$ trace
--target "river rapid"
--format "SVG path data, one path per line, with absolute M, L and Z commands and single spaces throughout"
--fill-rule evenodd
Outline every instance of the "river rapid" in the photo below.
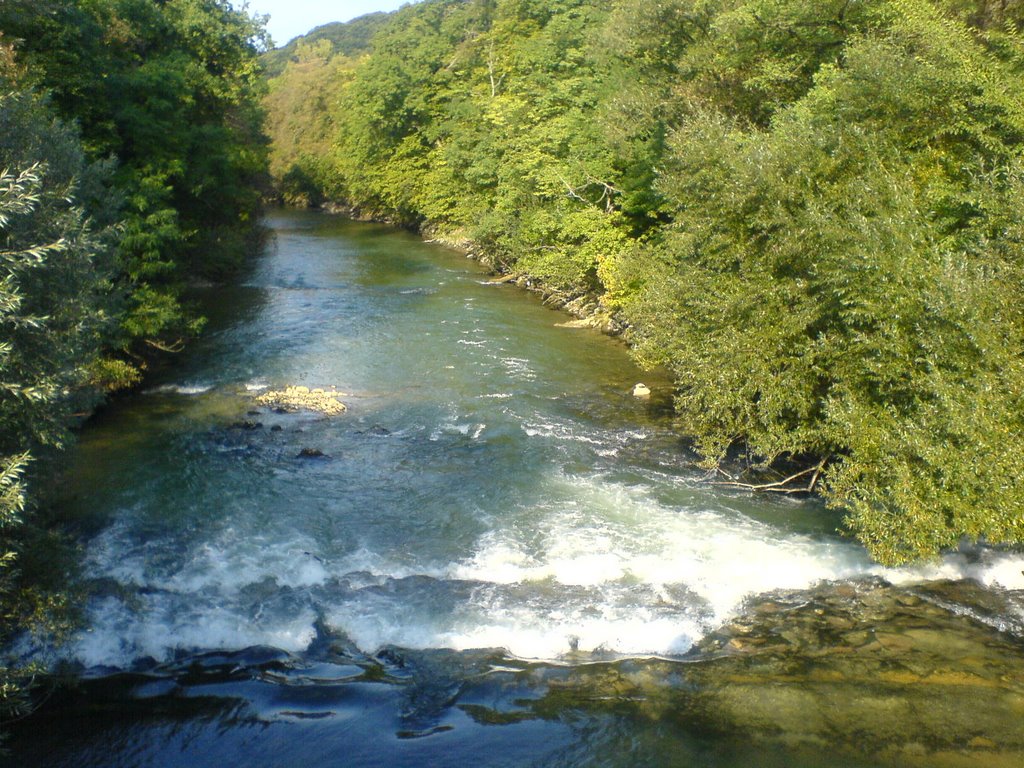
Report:
M 480 266 L 459 254 L 389 228 L 311 212 L 275 212 L 268 221 L 276 237 L 240 285 L 199 296 L 210 319 L 207 333 L 172 371 L 98 415 L 83 431 L 60 493 L 67 516 L 84 535 L 85 627 L 63 648 L 24 642 L 25 656 L 80 672 L 79 687 L 54 694 L 37 715 L 16 726 L 10 745 L 16 766 L 544 765 L 998 765 L 1018 759 L 1024 747 L 1002 732 L 1024 717 L 1021 638 L 1024 619 L 1024 554 L 969 547 L 922 567 L 885 570 L 837 531 L 841 520 L 814 501 L 753 497 L 710 486 L 672 426 L 669 381 L 635 367 L 622 344 L 588 329 L 560 327 L 569 318 L 543 307 L 536 296 L 493 282 Z M 349 410 L 340 416 L 279 412 L 255 404 L 258 394 L 290 385 L 338 388 Z M 861 738 L 845 733 L 853 711 L 810 731 L 770 717 L 790 706 L 796 724 L 852 692 L 890 730 Z M 885 678 L 897 663 L 934 687 L 935 699 L 913 704 L 915 678 Z M 901 714 L 959 699 L 943 720 L 930 725 Z M 951 657 L 978 661 L 964 679 L 931 674 Z M 835 648 L 857 648 L 857 670 L 832 663 Z M 958 711 L 984 690 L 985 721 Z M 638 380 L 653 388 L 649 401 L 630 394 Z M 786 685 L 785 701 L 759 696 Z M 743 720 L 761 706 L 768 721 Z

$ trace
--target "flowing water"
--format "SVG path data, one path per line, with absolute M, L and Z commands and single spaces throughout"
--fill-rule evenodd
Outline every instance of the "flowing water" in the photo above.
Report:
M 39 660 L 70 660 L 85 676 L 78 692 L 58 695 L 42 735 L 29 723 L 15 733 L 13 756 L 27 765 L 802 765 L 875 764 L 855 754 L 842 764 L 825 747 L 747 746 L 743 738 L 719 735 L 705 717 L 674 721 L 668 705 L 646 711 L 625 694 L 599 693 L 609 674 L 655 675 L 661 690 L 681 690 L 695 644 L 742 613 L 752 595 L 876 577 L 898 584 L 970 577 L 994 592 L 1024 589 L 1024 557 L 1009 551 L 964 550 L 925 567 L 889 571 L 872 564 L 859 546 L 835 533 L 840 520 L 813 501 L 754 498 L 717 489 L 706 482 L 672 428 L 667 380 L 634 368 L 623 345 L 589 330 L 559 327 L 567 318 L 542 306 L 537 297 L 491 281 L 476 263 L 405 233 L 318 213 L 280 212 L 269 219 L 277 237 L 241 285 L 203 296 L 209 332 L 165 378 L 102 413 L 84 430 L 62 493 L 68 516 L 86 531 L 83 568 L 91 586 L 84 629 L 63 649 L 25 648 Z M 341 416 L 278 412 L 254 405 L 256 394 L 290 385 L 339 388 L 350 410 Z M 1020 627 L 1021 613 L 1008 609 L 988 622 L 1000 637 Z M 642 380 L 655 390 L 651 401 L 631 397 L 632 384 Z

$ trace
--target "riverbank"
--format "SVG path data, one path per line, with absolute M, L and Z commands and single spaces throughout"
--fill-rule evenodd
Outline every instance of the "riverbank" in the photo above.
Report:
M 457 251 L 487 267 L 498 278 L 497 282 L 512 284 L 524 290 L 539 294 L 547 307 L 565 312 L 574 317 L 575 321 L 566 322 L 563 327 L 593 328 L 609 336 L 624 338 L 629 326 L 622 317 L 604 306 L 600 295 L 582 292 L 569 293 L 549 285 L 535 275 L 510 269 L 492 254 L 464 234 L 447 232 L 427 222 L 420 226 L 412 226 L 381 213 L 368 212 L 345 203 L 328 201 L 316 206 L 310 206 L 309 210 L 320 210 L 329 214 L 345 216 L 355 221 L 385 224 L 413 231 L 427 243 L 439 244 Z
M 507 269 L 497 260 L 470 239 L 437 231 L 428 226 L 420 233 L 426 242 L 437 243 L 464 253 L 467 257 L 479 261 L 500 277 L 499 282 L 513 284 L 522 289 L 539 294 L 547 307 L 565 312 L 577 319 L 560 325 L 564 327 L 594 328 L 609 336 L 621 337 L 629 343 L 624 335 L 628 328 L 623 318 L 614 314 L 603 305 L 601 296 L 589 293 L 569 293 L 556 289 L 534 275 Z

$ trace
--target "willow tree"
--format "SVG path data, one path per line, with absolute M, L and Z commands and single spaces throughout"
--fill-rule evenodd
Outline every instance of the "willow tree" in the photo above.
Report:
M 101 193 L 107 169 L 88 164 L 75 131 L 56 120 L 40 97 L 7 81 L 0 71 L 0 606 L 0 646 L 16 632 L 39 627 L 52 628 L 58 600 L 18 578 L 17 568 L 24 524 L 31 508 L 33 478 L 25 476 L 32 456 L 41 460 L 66 443 L 71 412 L 92 402 L 118 363 L 106 363 L 101 356 L 102 341 L 109 329 L 109 282 L 111 243 L 84 212 L 81 201 Z M 0 710 L 21 705 L 9 667 L 0 659 Z

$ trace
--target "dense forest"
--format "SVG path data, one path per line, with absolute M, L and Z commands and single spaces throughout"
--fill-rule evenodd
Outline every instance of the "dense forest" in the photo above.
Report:
M 268 86 L 273 175 L 286 202 L 335 204 L 471 245 L 503 271 L 535 280 L 569 298 L 586 297 L 620 320 L 641 362 L 667 367 L 676 378 L 678 423 L 722 482 L 780 492 L 820 492 L 877 560 L 893 565 L 931 556 L 963 539 L 1011 542 L 1024 540 L 1024 335 L 1024 76 L 1024 3 L 1013 0 L 662 0 L 427 0 L 373 22 L 374 36 L 321 35 L 296 42 Z M 367 45 L 341 45 L 355 36 Z
M 135 384 L 156 358 L 181 349 L 202 323 L 181 298 L 189 281 L 218 279 L 235 270 L 259 238 L 259 203 L 268 160 L 260 107 L 264 84 L 258 59 L 265 37 L 260 24 L 222 0 L 3 0 L 0 5 L 0 596 L 0 645 L 28 626 L 55 632 L 64 622 L 67 601 L 33 572 L 32 561 L 47 557 L 32 520 L 45 494 L 52 457 L 67 442 L 74 415 L 86 413 L 111 391 Z M 18 675 L 0 663 L 0 714 L 18 706 Z

